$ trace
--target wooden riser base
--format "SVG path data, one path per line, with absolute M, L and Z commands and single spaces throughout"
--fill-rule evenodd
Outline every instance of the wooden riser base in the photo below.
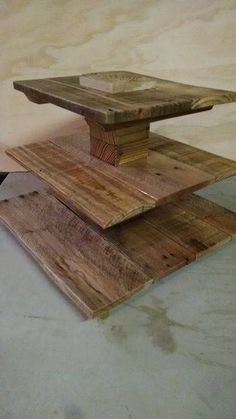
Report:
M 147 159 L 148 155 L 149 123 L 144 122 L 140 123 L 132 124 L 128 127 L 114 128 L 109 130 L 103 126 L 93 122 L 87 121 L 89 126 L 90 136 L 90 154 L 107 163 L 116 166 L 142 159 Z
M 236 233 L 236 214 L 195 195 L 191 195 L 164 206 L 155 209 L 137 218 L 107 230 L 103 229 L 76 215 L 52 195 L 46 192 L 35 192 L 0 202 L 0 219 L 7 226 L 20 242 L 31 254 L 57 286 L 74 302 L 87 317 L 96 317 L 143 288 L 148 286 L 217 247 L 231 240 Z

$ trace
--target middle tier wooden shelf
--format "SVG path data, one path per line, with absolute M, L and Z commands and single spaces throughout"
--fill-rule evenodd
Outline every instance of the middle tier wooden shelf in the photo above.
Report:
M 108 164 L 90 155 L 89 134 L 88 129 L 83 128 L 78 134 L 57 138 L 41 143 L 35 143 L 9 149 L 7 153 L 27 169 L 33 172 L 47 183 L 58 197 L 76 213 L 83 213 L 90 219 L 104 229 L 120 223 L 160 205 L 168 203 L 183 195 L 198 190 L 207 185 L 236 174 L 236 162 L 230 160 L 156 134 L 151 133 L 149 139 L 149 149 L 148 158 L 116 167 Z

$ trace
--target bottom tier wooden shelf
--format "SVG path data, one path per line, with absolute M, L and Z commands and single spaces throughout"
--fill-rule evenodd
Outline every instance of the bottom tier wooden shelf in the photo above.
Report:
M 57 286 L 75 303 L 86 316 L 94 317 L 109 309 L 143 288 L 148 286 L 217 247 L 231 240 L 236 233 L 236 214 L 193 194 L 166 205 L 150 211 L 137 218 L 109 229 L 105 230 L 78 216 L 48 192 L 39 192 L 35 192 L 0 202 L 0 219 L 4 223 L 31 254 Z

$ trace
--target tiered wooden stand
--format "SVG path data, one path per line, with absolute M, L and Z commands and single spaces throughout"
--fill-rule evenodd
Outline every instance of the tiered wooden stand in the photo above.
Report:
M 24 92 L 31 101 L 38 103 L 50 102 L 85 116 L 89 128 L 76 134 L 11 149 L 7 153 L 50 185 L 50 191 L 36 192 L 0 202 L 0 218 L 33 256 L 63 292 L 69 296 L 89 318 L 97 316 L 141 289 L 230 240 L 236 233 L 236 214 L 191 193 L 207 185 L 236 174 L 236 162 L 212 154 L 149 132 L 150 122 L 157 120 L 210 109 L 215 104 L 236 101 L 236 94 L 232 92 L 190 86 L 127 72 L 111 72 L 61 78 L 15 82 L 15 88 Z

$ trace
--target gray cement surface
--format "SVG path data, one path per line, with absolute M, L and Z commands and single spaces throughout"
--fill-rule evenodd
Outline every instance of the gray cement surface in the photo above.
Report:
M 46 275 L 4 227 L 0 224 L 0 419 L 179 419 L 234 419 L 236 415 L 236 240 L 171 275 L 163 282 L 155 285 L 112 310 L 108 318 L 101 320 L 85 320 L 78 311 L 58 290 L 48 279 Z M 236 212 L 236 177 L 202 190 L 200 194 Z M 0 199 L 31 191 L 40 184 L 31 174 L 10 174 L 0 187 Z

